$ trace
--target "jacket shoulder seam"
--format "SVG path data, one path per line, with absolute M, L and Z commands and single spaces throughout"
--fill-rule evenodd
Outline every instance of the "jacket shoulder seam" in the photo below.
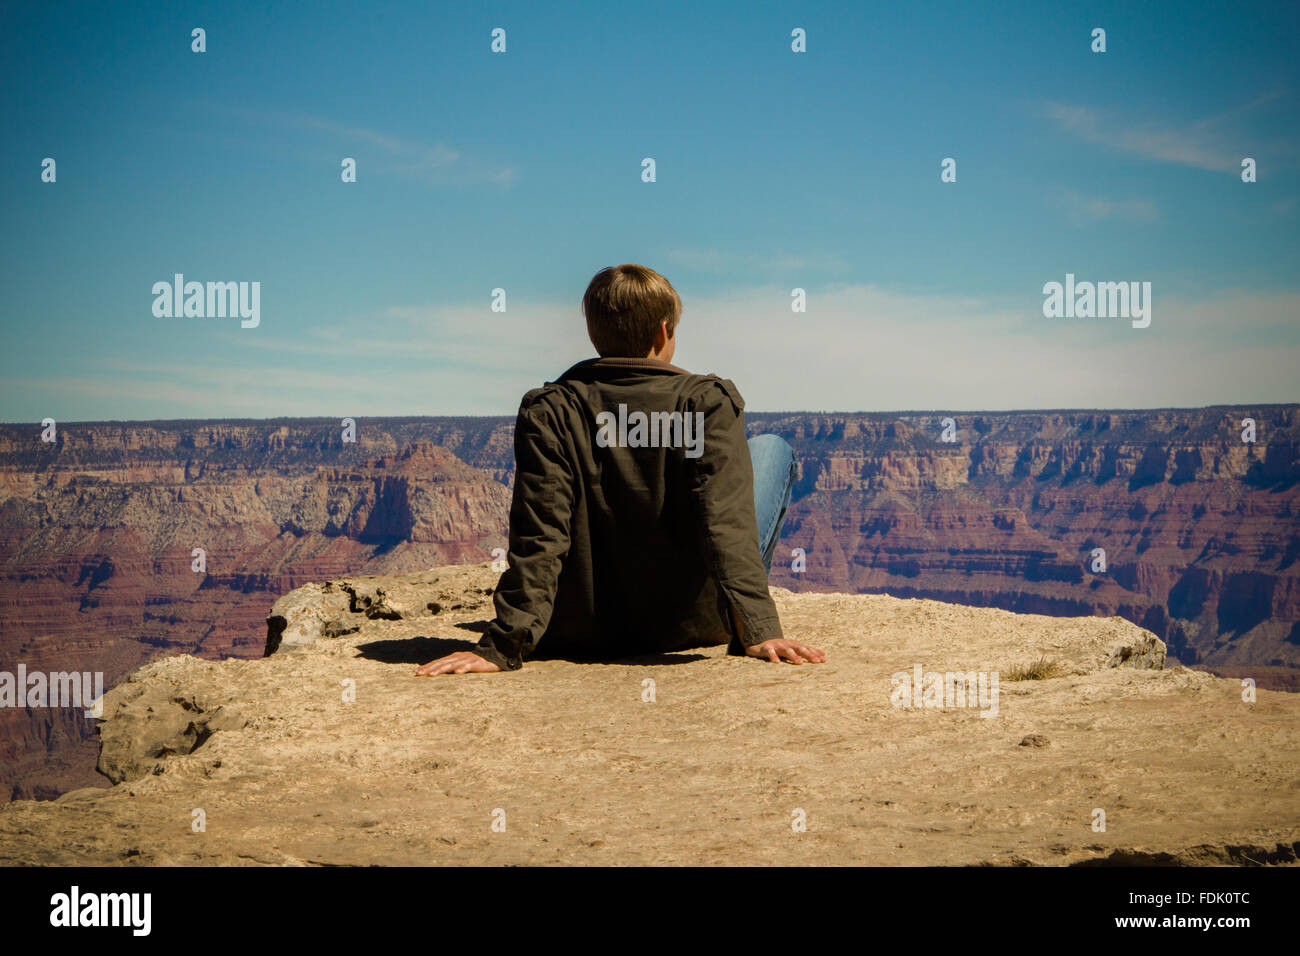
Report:
M 737 414 L 742 413 L 745 407 L 745 403 L 736 384 L 731 380 L 711 373 L 698 376 L 703 384 L 715 386 L 721 390 L 730 400 Z
M 522 398 L 520 404 L 520 408 L 525 408 L 530 407 L 541 399 L 545 395 L 552 394 L 559 390 L 561 386 L 556 382 L 547 382 L 542 386 L 536 387 L 527 391 Z

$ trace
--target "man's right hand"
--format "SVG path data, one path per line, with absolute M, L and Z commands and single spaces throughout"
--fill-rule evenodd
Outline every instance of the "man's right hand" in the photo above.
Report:
M 482 673 L 499 672 L 502 668 L 472 652 L 466 651 L 458 651 L 420 666 L 415 672 L 416 676 L 428 676 L 447 673 L 457 674 L 464 673 Z
M 780 663 L 783 659 L 795 664 L 801 664 L 805 661 L 819 663 L 825 662 L 826 656 L 822 650 L 789 639 L 773 639 L 745 647 L 745 655 Z

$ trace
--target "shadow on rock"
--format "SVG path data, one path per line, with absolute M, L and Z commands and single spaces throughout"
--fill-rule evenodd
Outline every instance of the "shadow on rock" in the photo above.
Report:
M 357 645 L 358 657 L 394 664 L 413 664 L 420 665 L 458 651 L 472 651 L 478 641 L 427 637 L 415 637 L 406 639 L 382 640 Z
M 478 643 L 473 640 L 419 636 L 414 638 L 380 640 L 357 645 L 358 654 L 361 658 L 396 664 L 423 664 L 458 651 L 473 651 Z M 544 646 L 539 646 L 534 654 L 529 655 L 529 660 L 567 660 L 582 663 L 597 663 L 627 666 L 658 666 L 687 663 L 708 659 L 704 654 L 676 652 L 657 652 L 625 657 L 614 660 L 587 658 L 575 653 L 547 653 Z M 490 624 L 489 620 L 458 623 L 456 627 L 476 632 L 486 632 Z

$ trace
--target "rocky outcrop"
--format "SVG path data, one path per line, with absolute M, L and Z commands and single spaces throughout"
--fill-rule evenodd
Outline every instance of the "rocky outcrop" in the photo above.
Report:
M 437 570 L 404 575 L 382 576 L 364 575 L 307 585 L 286 595 L 274 604 L 267 619 L 267 638 L 263 656 L 312 643 L 320 639 L 338 637 L 357 632 L 367 620 L 413 621 L 449 610 L 460 610 L 468 606 L 478 607 L 483 605 L 481 596 L 492 593 L 491 587 L 478 589 L 477 593 L 467 595 L 456 587 L 441 583 L 447 572 Z
M 131 680 L 105 696 L 105 719 L 100 729 L 100 749 L 97 770 L 114 783 L 164 771 L 166 757 L 190 754 L 217 731 L 240 729 L 246 722 L 220 705 L 206 706 L 183 688 L 171 686 L 165 676 L 151 681 Z
M 0 807 L 0 864 L 252 865 L 485 864 L 949 864 L 1046 865 L 1295 863 L 1300 840 L 1293 788 L 1300 766 L 1300 696 L 1264 691 L 1248 703 L 1241 682 L 1164 664 L 1164 646 L 1155 636 L 1122 619 L 1045 617 L 883 596 L 772 592 L 788 634 L 826 649 L 827 664 L 794 666 L 726 656 L 721 646 L 598 664 L 536 659 L 515 673 L 417 678 L 416 665 L 474 642 L 491 617 L 496 572 L 483 564 L 441 567 L 410 575 L 344 577 L 298 589 L 277 602 L 269 619 L 266 659 L 210 661 L 184 655 L 147 664 L 105 696 L 101 766 L 117 785 Z M 919 672 L 998 691 L 977 696 L 899 694 L 900 680 Z

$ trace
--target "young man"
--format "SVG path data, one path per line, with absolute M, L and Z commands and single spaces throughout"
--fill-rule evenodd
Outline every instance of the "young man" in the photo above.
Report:
M 419 667 L 417 675 L 515 670 L 533 653 L 576 659 L 607 659 L 729 642 L 729 652 L 774 662 L 824 662 L 823 651 L 785 638 L 766 580 L 797 470 L 793 451 L 778 435 L 760 435 L 746 442 L 742 398 L 731 380 L 690 373 L 671 364 L 682 304 L 667 279 L 644 266 L 626 264 L 601 270 L 592 280 L 582 301 L 589 335 L 600 357 L 577 363 L 553 382 L 524 394 L 514 433 L 516 472 L 510 516 L 508 567 L 494 592 L 496 618 L 474 651 L 459 651 Z

